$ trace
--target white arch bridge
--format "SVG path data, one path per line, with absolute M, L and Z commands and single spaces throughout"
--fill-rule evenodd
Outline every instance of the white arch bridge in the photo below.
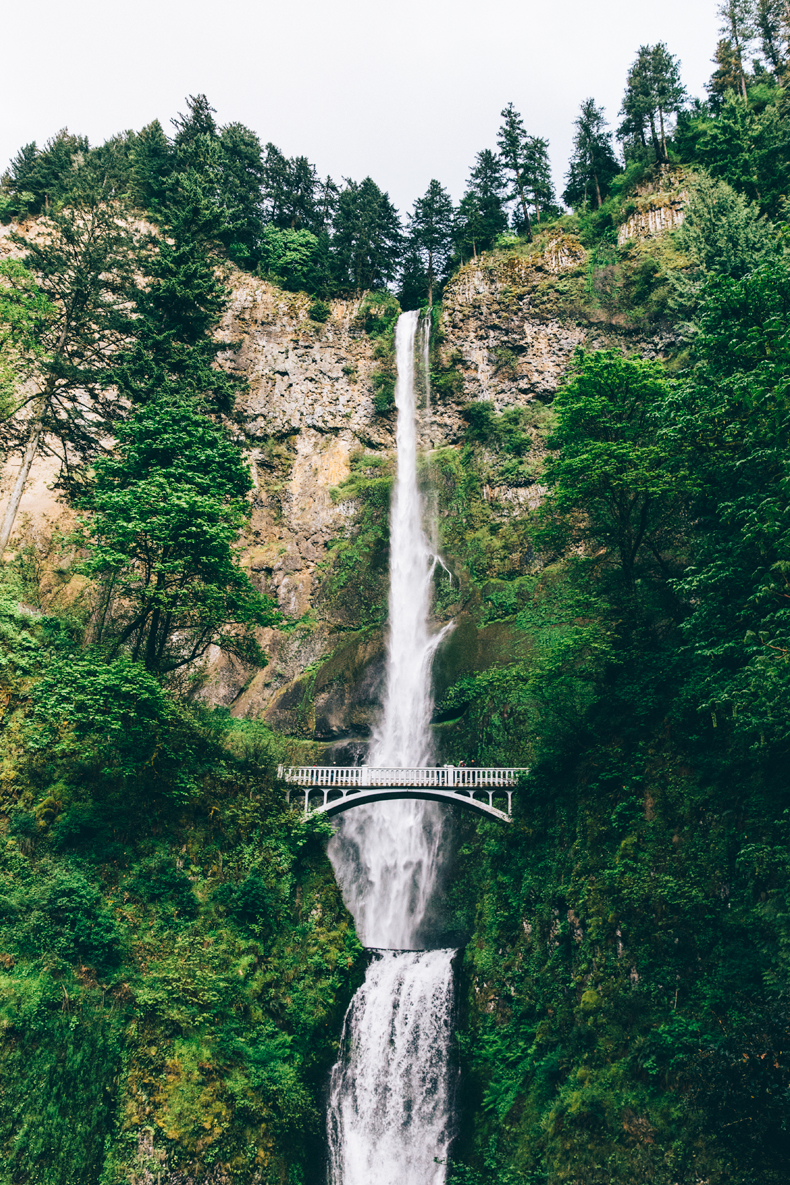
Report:
M 277 776 L 288 784 L 287 799 L 290 804 L 293 795 L 304 793 L 304 815 L 322 813 L 333 816 L 363 803 L 397 799 L 418 799 L 456 803 L 505 822 L 512 821 L 512 790 L 519 776 L 529 771 L 523 768 L 484 768 L 456 766 L 402 768 L 361 766 L 315 766 L 287 767 L 280 765 Z

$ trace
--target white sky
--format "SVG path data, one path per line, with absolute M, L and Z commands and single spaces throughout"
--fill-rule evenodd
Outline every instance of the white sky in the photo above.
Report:
M 224 6 L 204 0 L 145 0 L 123 5 L 114 0 L 37 0 L 34 6 L 7 4 L 1 27 L 5 46 L 0 83 L 0 172 L 22 144 L 34 139 L 41 145 L 63 125 L 98 144 L 118 130 L 141 127 L 157 116 L 170 133 L 169 119 L 184 108 L 184 95 L 206 92 L 221 123 L 241 121 L 289 155 L 303 154 L 336 179 L 372 176 L 404 214 L 435 176 L 459 199 L 475 152 L 494 145 L 501 109 L 512 100 L 531 133 L 548 137 L 559 191 L 571 145 L 572 124 L 581 101 L 590 95 L 605 106 L 611 123 L 616 123 L 627 70 L 640 44 L 663 40 L 681 60 L 683 77 L 691 94 L 702 97 L 717 39 L 716 0 L 488 0 L 487 4 L 465 0 L 292 0 L 289 4 L 262 0 L 230 0 Z

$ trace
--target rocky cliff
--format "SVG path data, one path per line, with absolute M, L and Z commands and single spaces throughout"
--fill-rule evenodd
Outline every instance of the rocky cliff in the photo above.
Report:
M 250 460 L 256 486 L 250 528 L 243 541 L 244 561 L 256 586 L 275 597 L 285 618 L 283 628 L 262 630 L 259 639 L 271 658 L 265 669 L 250 668 L 218 651 L 210 653 L 193 692 L 204 702 L 229 709 L 233 715 L 266 719 L 286 732 L 326 742 L 365 734 L 377 704 L 386 599 L 386 554 L 371 561 L 370 551 L 386 546 L 386 522 L 356 558 L 353 551 L 364 518 L 359 479 L 377 480 L 384 503 L 393 462 L 395 412 L 375 410 L 376 377 L 393 364 L 385 336 L 366 333 L 365 300 L 334 301 L 326 321 L 311 320 L 312 301 L 304 294 L 285 292 L 264 281 L 229 268 L 232 297 L 220 331 L 227 345 L 223 364 L 243 374 L 249 386 L 235 413 L 235 428 Z M 618 327 L 598 321 L 584 308 L 588 253 L 574 237 L 566 234 L 545 237 L 533 247 L 487 254 L 465 266 L 448 285 L 434 336 L 431 389 L 421 413 L 421 445 L 430 457 L 461 450 L 468 424 L 462 412 L 471 402 L 489 402 L 494 412 L 533 407 L 540 413 L 549 404 L 577 346 L 635 345 Z M 540 499 L 539 471 L 547 416 L 535 415 L 527 428 L 532 441 L 531 479 L 501 480 L 491 465 L 483 493 L 493 519 L 513 517 Z M 53 553 L 53 539 L 69 518 L 46 487 L 54 472 L 41 463 L 22 504 L 19 533 L 43 555 Z M 47 596 L 63 599 L 83 591 L 83 584 L 69 580 L 68 563 L 56 559 L 47 578 Z M 361 611 L 360 596 L 375 604 L 375 611 Z M 14 464 L 5 472 L 4 487 L 12 480 Z M 641 348 L 654 353 L 657 345 L 642 341 Z

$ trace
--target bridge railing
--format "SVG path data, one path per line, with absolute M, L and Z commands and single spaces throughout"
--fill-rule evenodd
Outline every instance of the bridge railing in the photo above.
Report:
M 278 776 L 287 783 L 304 789 L 304 808 L 306 814 L 313 810 L 325 810 L 340 800 L 347 800 L 374 788 L 405 789 L 435 788 L 460 799 L 476 802 L 475 793 L 481 791 L 492 809 L 495 795 L 507 799 L 507 818 L 512 814 L 512 789 L 519 775 L 526 772 L 523 768 L 445 766 L 433 767 L 309 766 L 289 767 L 281 765 L 278 769 Z M 290 788 L 287 795 L 289 803 L 291 794 Z
M 472 787 L 513 786 L 519 774 L 525 772 L 522 768 L 444 766 L 438 767 L 425 767 L 315 766 L 287 767 L 279 765 L 277 775 L 288 783 L 304 787 L 310 786 L 365 787 L 385 786 L 398 787 Z

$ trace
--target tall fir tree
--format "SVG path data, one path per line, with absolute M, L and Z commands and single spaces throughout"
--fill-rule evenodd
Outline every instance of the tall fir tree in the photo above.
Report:
M 434 179 L 423 197 L 416 200 L 408 222 L 405 253 L 406 261 L 403 279 L 409 289 L 407 303 L 411 304 L 419 293 L 419 304 L 427 297 L 428 308 L 432 308 L 435 289 L 444 275 L 452 253 L 454 212 L 451 197 L 438 181 Z
M 757 31 L 755 0 L 720 0 L 717 12 L 721 22 L 720 29 L 721 34 L 730 44 L 734 50 L 737 66 L 739 88 L 745 100 L 747 96 L 745 68 L 744 61 L 754 41 Z
M 519 201 L 528 241 L 532 241 L 532 230 L 528 204 L 529 193 L 526 170 L 530 149 L 530 140 L 521 116 L 511 102 L 501 113 L 502 122 L 497 139 L 502 165 L 509 175 L 512 185 L 511 198 Z
M 594 194 L 596 208 L 600 208 L 610 182 L 620 170 L 612 145 L 612 134 L 608 129 L 603 108 L 598 107 L 591 97 L 582 103 L 579 115 L 575 121 L 574 150 L 570 161 L 566 188 L 562 197 L 570 206 L 586 208 L 589 194 Z
M 495 153 L 487 149 L 477 154 L 468 182 L 455 219 L 454 237 L 456 245 L 462 258 L 470 254 L 476 257 L 479 251 L 490 249 L 498 236 L 508 228 L 507 216 L 504 204 L 506 187 L 502 164 Z
M 382 288 L 395 277 L 402 247 L 403 235 L 398 213 L 386 192 L 382 191 L 368 176 L 360 183 L 348 180 L 339 197 L 335 221 L 335 232 L 332 242 L 332 264 L 335 282 L 340 289 L 349 289 L 359 293 L 367 289 Z

